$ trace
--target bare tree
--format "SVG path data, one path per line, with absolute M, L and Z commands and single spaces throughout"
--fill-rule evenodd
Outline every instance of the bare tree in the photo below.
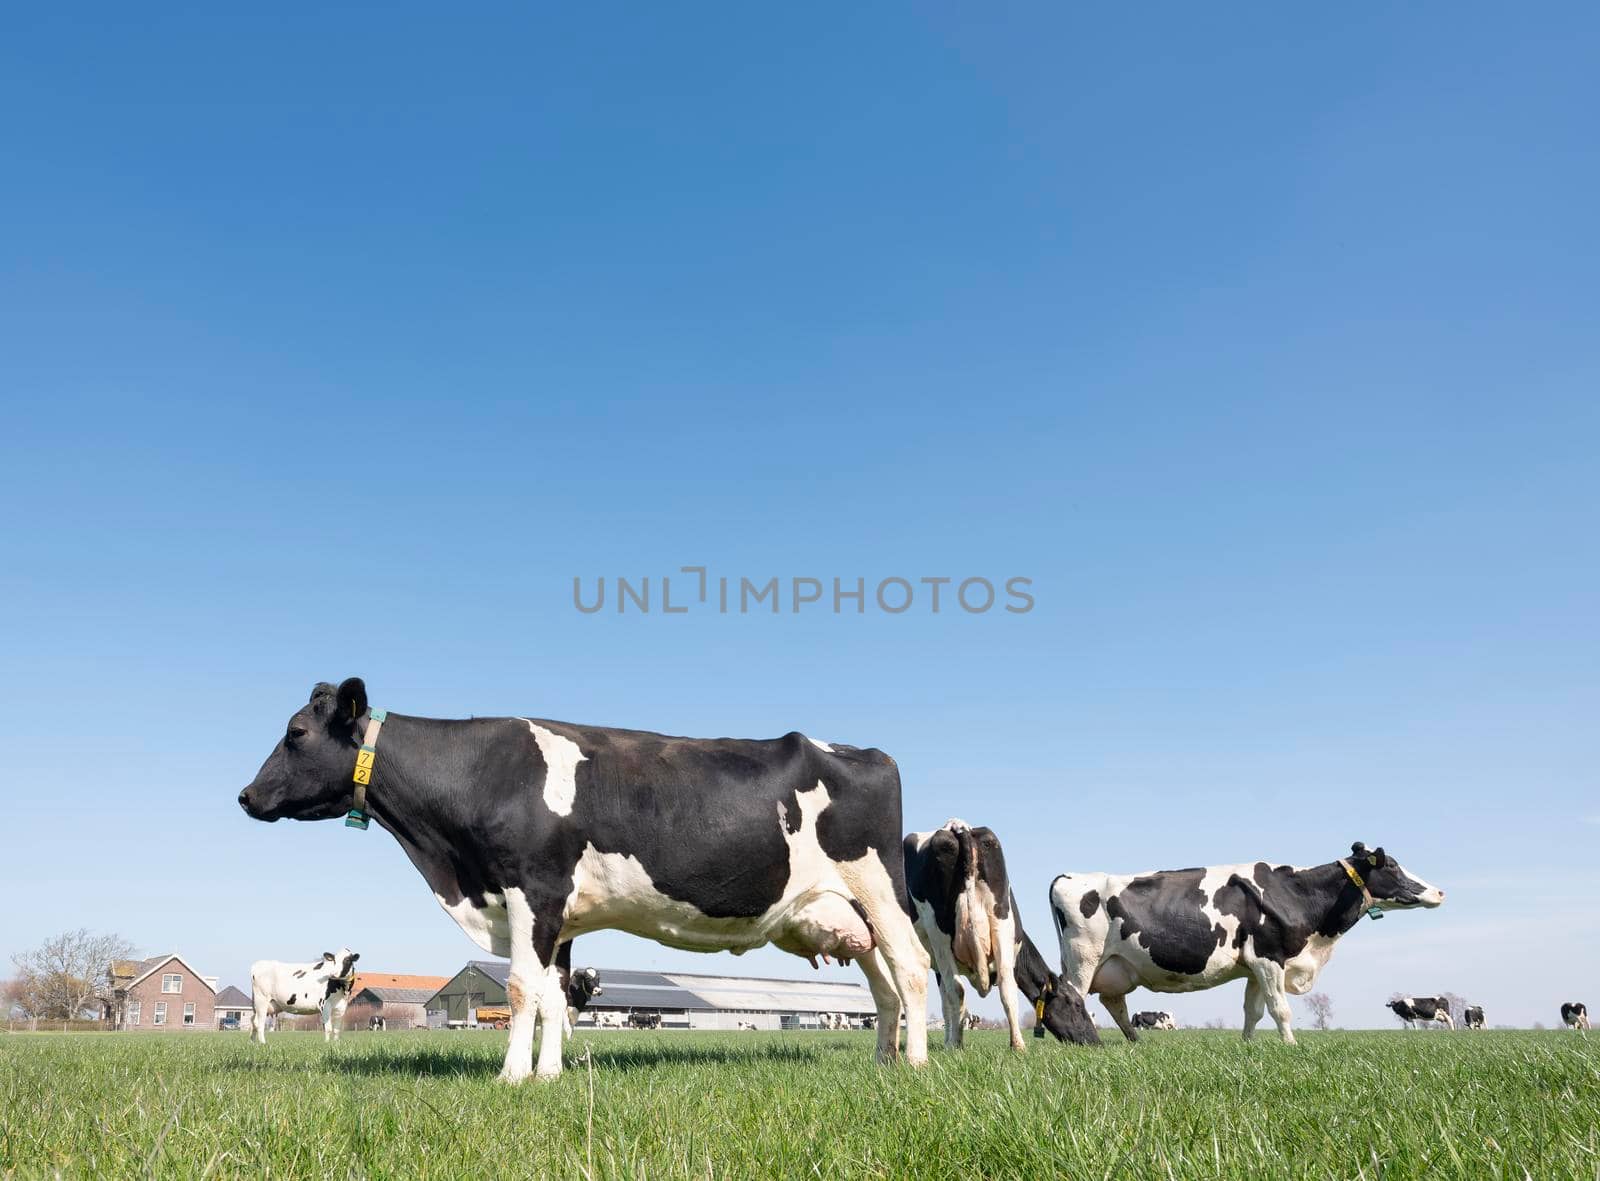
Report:
M 1465 1011 L 1468 1006 L 1466 999 L 1456 994 L 1448 992 L 1439 994 L 1446 1000 L 1452 1021 L 1456 1028 L 1463 1028 L 1465 1024 Z
M 36 948 L 12 957 L 21 985 L 22 1003 L 32 1016 L 60 1020 L 76 1019 L 89 1007 L 101 1008 L 111 997 L 110 968 L 113 961 L 133 958 L 136 952 L 132 944 L 116 934 L 95 934 L 84 928 L 52 937 Z
M 1330 997 L 1325 992 L 1316 992 L 1305 995 L 1302 999 L 1313 1020 L 1313 1028 L 1320 1030 L 1326 1030 L 1330 1028 L 1333 1014 L 1333 1004 Z

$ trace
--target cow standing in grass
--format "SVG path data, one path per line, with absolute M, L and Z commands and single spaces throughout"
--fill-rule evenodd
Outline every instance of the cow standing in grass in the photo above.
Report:
M 1085 994 L 1097 993 L 1128 1040 L 1137 1040 L 1126 1006 L 1126 994 L 1141 986 L 1157 992 L 1198 992 L 1238 978 L 1246 979 L 1244 1037 L 1250 1038 L 1263 1013 L 1269 1010 L 1284 1042 L 1294 1043 L 1288 995 L 1308 992 L 1338 941 L 1366 913 L 1441 905 L 1444 893 L 1411 875 L 1381 848 L 1370 850 L 1358 841 L 1349 856 L 1311 869 L 1257 862 L 1130 875 L 1078 873 L 1060 875 L 1051 885 L 1050 898 L 1060 943 L 1063 979 Z
M 982 997 L 997 985 L 1013 1049 L 1023 1051 L 1019 994 L 1034 1006 L 1038 1029 L 1046 1029 L 1060 1040 L 1095 1045 L 1100 1041 L 1080 994 L 1061 983 L 1023 930 L 999 840 L 992 830 L 952 818 L 935 831 L 908 834 L 903 841 L 903 856 L 917 933 L 933 962 L 940 987 L 946 1048 L 960 1048 L 967 1025 L 962 977 L 972 983 Z
M 564 996 L 553 966 L 559 944 L 589 931 L 614 928 L 686 950 L 739 952 L 768 944 L 801 956 L 860 961 L 877 1006 L 879 1060 L 898 1058 L 900 1017 L 906 1019 L 905 1058 L 915 1066 L 926 1062 L 926 956 L 913 930 L 900 855 L 901 794 L 897 766 L 882 752 L 821 743 L 796 732 L 774 740 L 698 739 L 517 717 L 446 721 L 369 710 L 365 684 L 352 677 L 337 687 L 319 683 L 238 801 L 248 815 L 259 820 L 346 818 L 360 828 L 371 818 L 396 838 L 448 913 L 482 949 L 510 959 L 511 1033 L 501 1079 L 515 1083 L 532 1074 L 535 1023 L 543 1020 L 536 1073 L 547 1078 L 560 1074 Z
M 1464 1028 L 1471 1030 L 1480 1030 L 1485 1028 L 1485 1020 L 1484 1011 L 1481 1006 L 1467 1006 L 1464 1011 Z
M 1561 1005 L 1561 1015 L 1563 1023 L 1566 1027 L 1581 1031 L 1588 1031 L 1590 1027 L 1589 1019 L 1585 1005 L 1580 1002 L 1568 1002 Z
M 320 1015 L 325 1041 L 337 1041 L 350 1000 L 354 978 L 354 965 L 360 955 L 344 948 L 337 952 L 326 952 L 321 959 L 307 963 L 287 963 L 265 960 L 254 963 L 251 968 L 253 1011 L 253 1040 L 265 1045 L 267 1016 L 282 1013 Z
M 1172 1031 L 1177 1029 L 1176 1019 L 1169 1011 L 1142 1011 L 1132 1014 L 1132 1024 L 1135 1029 Z
M 1432 1025 L 1441 1025 L 1454 1030 L 1454 1023 L 1448 998 L 1443 996 L 1431 997 L 1408 997 L 1391 1000 L 1387 1005 L 1407 1028 L 1419 1028 Z

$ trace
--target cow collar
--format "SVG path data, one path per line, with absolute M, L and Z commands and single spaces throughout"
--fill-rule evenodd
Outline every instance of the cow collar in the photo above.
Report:
M 1351 881 L 1361 892 L 1363 906 L 1369 918 L 1375 921 L 1383 917 L 1381 908 L 1377 906 L 1363 878 L 1347 860 L 1340 858 L 1338 863 L 1344 870 Z
M 355 785 L 353 804 L 345 819 L 345 826 L 365 831 L 369 824 L 366 808 L 366 796 L 375 764 L 376 747 L 383 723 L 386 719 L 386 710 L 371 708 L 365 716 L 366 724 L 361 745 L 357 753 L 352 779 Z

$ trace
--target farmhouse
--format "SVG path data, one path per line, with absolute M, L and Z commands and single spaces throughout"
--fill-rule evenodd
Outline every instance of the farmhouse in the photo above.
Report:
M 251 997 L 235 986 L 229 985 L 216 994 L 214 1007 L 216 1016 L 216 1025 L 218 1029 L 240 1030 L 250 1032 L 253 1026 L 253 1007 Z
M 659 1015 L 662 1029 L 735 1030 L 742 1026 L 760 1029 L 816 1029 L 822 1027 L 821 1014 L 842 1014 L 850 1026 L 859 1028 L 877 1009 L 867 988 L 847 981 L 753 978 L 677 972 L 647 972 L 600 967 L 601 992 L 578 1017 L 578 1027 L 587 1029 L 605 1021 L 600 1014 Z M 473 960 L 426 1002 L 426 1009 L 443 1011 L 443 1022 L 454 1027 L 477 1026 L 476 1009 L 505 1007 L 509 964 L 502 961 Z
M 138 961 L 117 961 L 110 966 L 112 997 L 107 1004 L 108 1016 L 113 1029 L 128 1031 L 211 1030 L 215 1028 L 216 977 L 203 976 L 174 952 Z
M 442 976 L 360 972 L 355 977 L 350 1008 L 361 1007 L 384 1019 L 389 1029 L 423 1028 L 428 1025 L 427 1013 L 428 1003 L 450 980 Z

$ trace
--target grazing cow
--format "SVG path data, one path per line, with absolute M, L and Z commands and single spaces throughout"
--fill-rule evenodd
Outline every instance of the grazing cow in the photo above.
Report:
M 659 1011 L 633 1010 L 628 1015 L 628 1024 L 636 1029 L 645 1030 L 659 1029 L 663 1021 Z
M 1061 1040 L 1096 1045 L 1100 1040 L 1080 995 L 1070 986 L 1062 987 L 1022 928 L 999 840 L 989 827 L 975 828 L 956 818 L 934 831 L 907 834 L 903 842 L 904 865 L 917 933 L 933 962 L 940 987 L 947 1049 L 961 1047 L 965 1006 L 961 977 L 971 982 L 981 996 L 986 996 L 997 983 L 1013 1049 L 1024 1050 L 1017 996 L 1020 992 L 1034 1005 L 1037 1022 Z
M 1590 1024 L 1585 1005 L 1580 1002 L 1568 1002 L 1561 1005 L 1561 1017 L 1564 1024 L 1569 1028 L 1586 1031 L 1590 1028 Z
M 515 717 L 446 721 L 370 711 L 364 682 L 354 677 L 337 686 L 318 684 L 238 802 L 253 819 L 335 819 L 363 829 L 369 816 L 394 835 L 447 911 L 484 951 L 510 958 L 511 1033 L 501 1079 L 518 1083 L 532 1073 L 535 1021 L 544 1018 L 536 1072 L 545 1079 L 560 1074 L 563 995 L 551 968 L 560 943 L 590 931 L 614 928 L 690 951 L 745 950 L 770 943 L 799 956 L 860 960 L 877 1006 L 879 1060 L 898 1058 L 900 1019 L 906 1017 L 905 1059 L 915 1066 L 926 1062 L 926 955 L 915 934 L 899 856 L 901 801 L 898 768 L 881 751 L 821 743 L 796 732 L 774 740 L 696 739 Z
M 1484 1012 L 1481 1006 L 1467 1006 L 1464 1011 L 1464 1028 L 1471 1030 L 1482 1030 L 1485 1026 Z
M 861 1028 L 869 1031 L 877 1029 L 878 1019 L 875 1014 L 866 1014 L 861 1019 Z
M 1061 948 L 1063 979 L 1083 993 L 1097 993 L 1128 1040 L 1137 1040 L 1126 1006 L 1126 994 L 1141 985 L 1157 992 L 1199 991 L 1242 977 L 1246 979 L 1244 1037 L 1250 1038 L 1265 1009 L 1270 1012 L 1284 1042 L 1294 1043 L 1288 995 L 1308 992 L 1339 939 L 1367 912 L 1378 918 L 1383 910 L 1441 905 L 1444 893 L 1409 874 L 1381 848 L 1370 851 L 1358 841 L 1348 857 L 1309 869 L 1260 862 L 1128 875 L 1077 873 L 1059 876 L 1051 885 L 1050 897 Z
M 622 1012 L 614 1010 L 596 1012 L 595 1017 L 595 1027 L 601 1029 L 623 1029 L 627 1018 Z
M 981 1023 L 981 1019 L 978 1015 L 968 1012 L 961 1012 L 959 1020 L 962 1031 L 977 1029 Z
M 1135 1029 L 1162 1030 L 1175 1030 L 1177 1027 L 1175 1019 L 1171 1013 L 1166 1011 L 1142 1011 L 1132 1014 L 1132 1024 Z
M 283 1012 L 306 1015 L 320 1014 L 325 1041 L 338 1040 L 345 1012 L 349 1004 L 358 954 L 343 947 L 338 953 L 328 952 L 319 960 L 308 963 L 287 963 L 265 960 L 254 963 L 251 968 L 254 1019 L 252 1040 L 265 1045 L 266 1018 Z
M 368 1026 L 369 1030 L 374 1032 L 381 1031 L 386 1031 L 387 1027 L 386 1020 L 383 1016 L 374 1014 L 370 1017 Z
M 1386 1004 L 1408 1029 L 1428 1025 L 1442 1025 L 1453 1030 L 1454 1024 L 1447 997 L 1401 997 Z
M 737 1031 L 755 1031 L 757 1027 L 756 1023 L 739 1020 L 736 1024 Z

